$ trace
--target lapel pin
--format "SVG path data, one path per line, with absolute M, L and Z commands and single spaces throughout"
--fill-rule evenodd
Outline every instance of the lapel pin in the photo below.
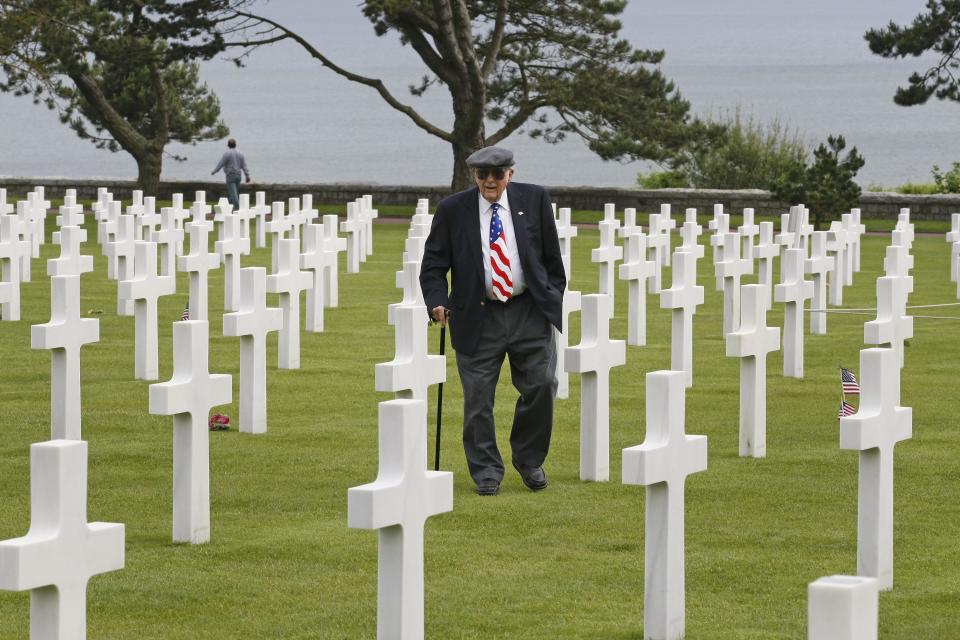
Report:
M 521 209 L 521 211 L 518 211 L 518 216 L 520 216 L 524 215 L 524 213 Z

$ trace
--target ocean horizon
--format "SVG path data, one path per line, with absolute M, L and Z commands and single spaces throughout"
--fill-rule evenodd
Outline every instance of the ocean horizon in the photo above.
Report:
M 932 165 L 946 167 L 959 158 L 954 149 L 960 105 L 935 101 L 921 107 L 903 108 L 892 103 L 893 92 L 913 70 L 926 68 L 923 60 L 889 61 L 870 54 L 862 34 L 891 20 L 904 22 L 923 9 L 923 0 L 880 1 L 852 0 L 841 5 L 815 0 L 798 7 L 780 0 L 765 3 L 737 0 L 718 6 L 705 0 L 694 0 L 663 7 L 631 1 L 622 17 L 623 33 L 636 47 L 666 50 L 663 73 L 674 81 L 696 114 L 720 116 L 738 111 L 760 123 L 779 121 L 798 133 L 811 148 L 831 134 L 842 134 L 867 160 L 857 179 L 862 186 L 895 186 L 908 181 L 930 182 Z M 246 156 L 254 181 L 431 185 L 449 185 L 452 163 L 450 145 L 419 130 L 403 115 L 387 106 L 372 89 L 350 82 L 325 69 L 294 44 L 282 43 L 253 52 L 245 68 L 237 68 L 230 60 L 219 58 L 202 64 L 202 77 L 221 98 L 224 119 Z M 295 25 L 337 63 L 357 73 L 382 78 L 393 92 L 437 124 L 447 127 L 451 120 L 448 96 L 441 86 L 417 99 L 405 90 L 425 73 L 418 57 L 392 34 L 378 39 L 355 3 L 325 2 L 322 11 L 309 11 L 318 3 L 290 0 L 267 5 L 271 16 Z M 0 93 L 0 130 L 7 152 L 0 155 L 0 176 L 90 179 L 135 179 L 137 167 L 128 154 L 98 150 L 58 121 L 57 114 L 23 99 Z M 515 150 L 518 180 L 557 186 L 633 187 L 637 173 L 657 168 L 645 162 L 602 162 L 576 137 L 554 146 L 516 133 L 501 144 Z M 188 157 L 187 162 L 164 161 L 163 179 L 208 179 L 226 143 L 219 141 L 190 146 L 170 145 L 170 152 Z

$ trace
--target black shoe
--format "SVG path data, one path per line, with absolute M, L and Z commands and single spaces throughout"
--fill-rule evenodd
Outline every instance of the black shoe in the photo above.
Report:
M 488 480 L 482 480 L 477 483 L 476 491 L 479 496 L 494 496 L 499 493 L 500 481 L 490 479 Z
M 534 467 L 522 467 L 514 461 L 513 465 L 520 475 L 525 485 L 533 491 L 539 491 L 545 489 L 548 484 L 547 476 L 542 466 Z

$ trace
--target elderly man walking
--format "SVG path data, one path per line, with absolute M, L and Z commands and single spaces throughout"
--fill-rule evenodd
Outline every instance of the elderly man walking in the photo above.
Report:
M 511 182 L 514 172 L 513 152 L 497 147 L 485 147 L 466 158 L 477 186 L 445 198 L 438 205 L 421 264 L 420 284 L 433 320 L 449 324 L 464 395 L 463 443 L 469 469 L 480 495 L 497 495 L 504 475 L 504 464 L 497 446 L 493 413 L 495 392 L 504 357 L 509 357 L 513 385 L 520 395 L 516 403 L 510 439 L 513 465 L 528 488 L 537 492 L 549 484 L 543 466 L 550 444 L 554 409 L 556 352 L 553 327 L 560 329 L 562 301 L 566 280 L 550 198 L 543 186 Z M 449 271 L 451 283 L 449 293 L 446 279 Z

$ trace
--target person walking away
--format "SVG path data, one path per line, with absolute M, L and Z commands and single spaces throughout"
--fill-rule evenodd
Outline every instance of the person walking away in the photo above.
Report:
M 512 182 L 514 163 L 512 151 L 497 147 L 484 147 L 466 158 L 477 186 L 445 198 L 438 204 L 421 263 L 420 284 L 432 320 L 448 324 L 464 395 L 463 444 L 470 473 L 480 496 L 498 495 L 505 467 L 497 446 L 493 413 L 498 378 L 505 357 L 509 358 L 513 385 L 520 394 L 516 403 L 510 439 L 512 463 L 526 486 L 535 492 L 547 488 L 548 480 L 543 467 L 551 439 L 556 381 L 556 347 L 553 329 L 562 327 L 562 302 L 566 281 L 549 193 L 541 186 Z
M 222 169 L 225 175 L 228 200 L 235 210 L 239 208 L 239 189 L 242 173 L 247 184 L 251 182 L 250 174 L 243 155 L 236 148 L 237 144 L 235 139 L 231 138 L 227 142 L 228 148 L 211 174 L 214 175 Z

